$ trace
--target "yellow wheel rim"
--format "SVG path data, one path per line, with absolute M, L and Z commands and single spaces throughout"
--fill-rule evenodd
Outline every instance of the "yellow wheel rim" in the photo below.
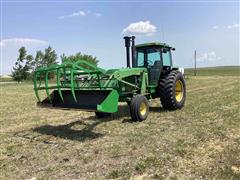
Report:
M 147 107 L 145 103 L 143 101 L 140 105 L 140 113 L 143 117 L 145 115 L 147 111 Z
M 183 97 L 183 84 L 181 80 L 179 80 L 176 82 L 175 89 L 175 98 L 178 102 L 182 102 L 181 101 Z

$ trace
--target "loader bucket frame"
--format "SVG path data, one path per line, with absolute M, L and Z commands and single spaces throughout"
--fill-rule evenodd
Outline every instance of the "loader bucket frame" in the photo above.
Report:
M 50 107 L 48 106 L 63 108 L 67 108 L 86 109 L 94 111 L 107 112 L 111 113 L 117 111 L 119 95 L 117 91 L 113 89 L 108 86 L 109 82 L 105 83 L 105 86 L 101 85 L 100 76 L 105 74 L 105 70 L 97 67 L 83 60 L 79 60 L 75 62 L 66 61 L 59 65 L 55 64 L 48 67 L 43 67 L 36 70 L 34 74 L 34 88 L 35 94 L 38 100 L 38 105 Z M 78 83 L 79 76 L 83 76 L 86 75 L 91 79 L 91 82 L 95 82 L 94 85 L 89 83 L 90 81 L 86 80 L 81 84 Z M 51 72 L 57 77 L 53 85 L 49 83 L 49 76 Z M 47 98 L 41 101 L 39 94 L 39 90 L 45 90 Z M 44 87 L 42 84 L 42 79 L 44 79 Z M 49 93 L 51 89 L 53 92 Z M 96 81 L 93 80 L 96 79 Z

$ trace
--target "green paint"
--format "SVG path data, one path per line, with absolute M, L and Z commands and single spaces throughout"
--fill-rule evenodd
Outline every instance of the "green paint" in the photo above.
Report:
M 61 88 L 60 83 L 61 85 L 60 78 L 60 71 L 61 70 L 57 69 L 57 87 L 61 100 L 64 102 L 63 96 L 61 90 Z
M 37 79 L 38 75 L 37 77 L 38 73 L 34 73 L 34 91 L 36 96 L 38 100 L 38 102 L 42 102 L 41 101 L 39 97 L 37 86 Z
M 71 84 L 70 85 L 72 94 L 75 102 L 77 102 L 77 101 L 75 93 L 74 82 L 74 78 L 73 69 L 71 69 L 71 74 L 70 78 Z
M 104 112 L 113 113 L 118 111 L 118 105 L 119 95 L 117 91 L 116 90 L 112 90 L 110 93 L 103 102 L 99 105 L 97 105 L 97 111 Z
M 49 91 L 48 84 L 48 73 L 50 72 L 46 71 L 45 76 L 45 87 L 47 88 L 45 88 L 47 96 L 50 102 L 52 103 L 52 102 Z
M 142 77 L 141 80 L 142 81 L 141 86 L 141 94 L 145 94 L 146 93 L 146 89 L 147 83 L 149 81 L 145 81 L 147 80 L 147 73 L 143 72 L 142 76 L 140 77 Z

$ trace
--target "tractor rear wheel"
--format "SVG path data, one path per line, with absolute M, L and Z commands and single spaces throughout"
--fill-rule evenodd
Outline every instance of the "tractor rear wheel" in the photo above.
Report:
M 181 72 L 174 70 L 167 74 L 166 74 L 162 77 L 161 78 L 159 84 L 159 91 L 161 103 L 164 109 L 171 110 L 181 109 L 184 105 L 186 96 L 186 87 L 184 78 Z
M 102 118 L 111 116 L 111 113 L 95 112 L 95 115 L 99 118 L 101 119 Z
M 146 119 L 148 115 L 149 111 L 149 105 L 148 101 L 146 97 L 142 95 L 138 95 L 134 97 L 133 97 L 131 101 L 130 107 L 130 111 L 131 115 L 133 121 L 142 121 Z

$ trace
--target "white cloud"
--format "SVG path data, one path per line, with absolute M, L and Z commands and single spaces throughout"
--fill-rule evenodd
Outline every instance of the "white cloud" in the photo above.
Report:
M 216 30 L 217 29 L 221 29 L 219 28 L 224 29 L 222 28 L 229 29 L 240 28 L 240 24 L 238 23 L 234 23 L 236 24 L 232 24 L 225 26 L 227 25 L 223 26 L 217 26 L 219 25 L 212 26 L 212 29 Z
M 42 40 L 27 38 L 12 38 L 8 39 L 4 39 L 1 41 L 0 42 L 0 47 L 16 46 L 33 46 L 44 45 L 48 45 L 48 42 Z
M 154 27 L 154 25 L 149 22 L 151 21 L 138 21 L 140 22 L 135 22 L 130 24 L 125 28 L 123 29 L 122 33 L 125 34 L 136 35 L 145 36 L 149 36 L 153 35 L 156 31 L 157 29 L 155 25 Z
M 99 17 L 103 15 L 100 13 L 90 12 L 92 11 L 88 10 L 86 12 L 81 10 L 77 12 L 73 12 L 72 14 L 60 16 L 57 18 L 62 19 L 77 17 L 89 15 L 93 15 L 97 17 Z
M 240 26 L 240 24 L 236 24 L 238 23 L 232 25 L 228 25 L 227 27 L 228 29 L 237 28 L 239 28 Z
M 93 15 L 97 17 L 101 17 L 103 15 L 101 13 L 95 12 L 90 11 L 92 10 L 87 10 L 87 12 L 89 15 Z
M 94 13 L 95 16 L 100 17 L 103 15 L 100 13 Z
M 59 19 L 63 19 L 68 18 L 81 16 L 85 16 L 87 14 L 83 11 L 77 11 L 79 12 L 74 12 L 71 14 L 67 15 L 59 16 Z
M 213 51 L 205 53 L 204 53 L 200 55 L 197 59 L 197 62 L 208 62 L 221 60 L 222 58 L 216 55 L 217 54 Z

